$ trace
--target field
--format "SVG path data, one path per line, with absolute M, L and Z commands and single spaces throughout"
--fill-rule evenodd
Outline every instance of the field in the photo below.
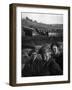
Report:
M 62 43 L 63 42 L 63 25 L 62 24 L 44 24 L 44 23 L 38 23 L 37 21 L 33 21 L 27 17 L 25 19 L 22 19 L 22 48 L 24 48 L 28 46 L 29 47 L 30 46 L 30 47 L 41 46 L 45 44 L 51 44 L 56 42 L 56 43 Z M 25 35 L 25 28 L 24 27 L 32 28 L 33 32 L 36 34 L 36 33 L 38 33 L 38 35 L 35 35 L 35 36 L 27 36 Z M 52 36 L 42 35 L 39 33 L 38 32 L 40 32 L 44 34 L 45 32 L 48 32 L 48 35 L 50 33 L 52 34 L 52 33 L 56 33 L 56 35 L 51 35 Z M 29 29 L 29 32 L 31 29 Z M 38 32 L 36 30 L 38 30 Z

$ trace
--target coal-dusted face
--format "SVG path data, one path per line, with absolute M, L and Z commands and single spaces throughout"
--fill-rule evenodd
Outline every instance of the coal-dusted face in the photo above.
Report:
M 55 54 L 59 54 L 59 49 L 55 44 L 53 47 L 53 50 Z
M 47 61 L 51 58 L 51 54 L 53 54 L 49 51 L 48 51 L 43 54 L 43 58 L 46 62 Z
M 33 60 L 34 61 L 36 59 L 37 55 L 36 51 L 35 53 L 34 51 L 31 56 L 31 57 Z

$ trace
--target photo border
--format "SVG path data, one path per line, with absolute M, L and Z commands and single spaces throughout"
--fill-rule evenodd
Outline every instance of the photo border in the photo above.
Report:
M 10 67 L 9 71 L 10 70 L 9 80 L 9 84 L 12 86 L 25 86 L 38 85 L 53 84 L 65 83 L 69 83 L 70 81 L 70 7 L 62 6 L 55 6 L 45 5 L 41 5 L 27 4 L 20 4 L 14 3 L 16 4 L 10 4 L 10 9 L 9 7 L 10 11 L 10 50 L 9 48 L 10 52 L 10 62 L 9 63 Z M 58 9 L 63 9 L 68 10 L 68 80 L 66 81 L 59 81 L 49 82 L 45 82 L 31 83 L 18 83 L 20 84 L 16 83 L 16 47 L 17 49 L 16 44 L 16 8 L 18 7 L 26 7 L 39 8 L 43 8 Z

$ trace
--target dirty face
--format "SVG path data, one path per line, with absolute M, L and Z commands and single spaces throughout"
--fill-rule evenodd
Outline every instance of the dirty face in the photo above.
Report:
M 59 50 L 57 46 L 55 44 L 53 47 L 53 50 L 55 54 L 59 54 Z
M 43 55 L 44 60 L 47 61 L 51 58 L 51 52 L 45 52 Z
M 31 56 L 32 59 L 35 60 L 37 56 L 37 53 L 35 52 L 33 52 Z

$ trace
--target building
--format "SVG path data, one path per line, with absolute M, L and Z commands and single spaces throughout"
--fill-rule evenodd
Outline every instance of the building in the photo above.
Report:
M 25 36 L 32 36 L 33 28 L 25 27 L 25 26 L 22 28 L 25 33 Z
M 25 36 L 32 36 L 30 37 L 34 36 L 39 35 L 34 28 L 26 27 L 24 25 L 23 30 L 25 32 Z

